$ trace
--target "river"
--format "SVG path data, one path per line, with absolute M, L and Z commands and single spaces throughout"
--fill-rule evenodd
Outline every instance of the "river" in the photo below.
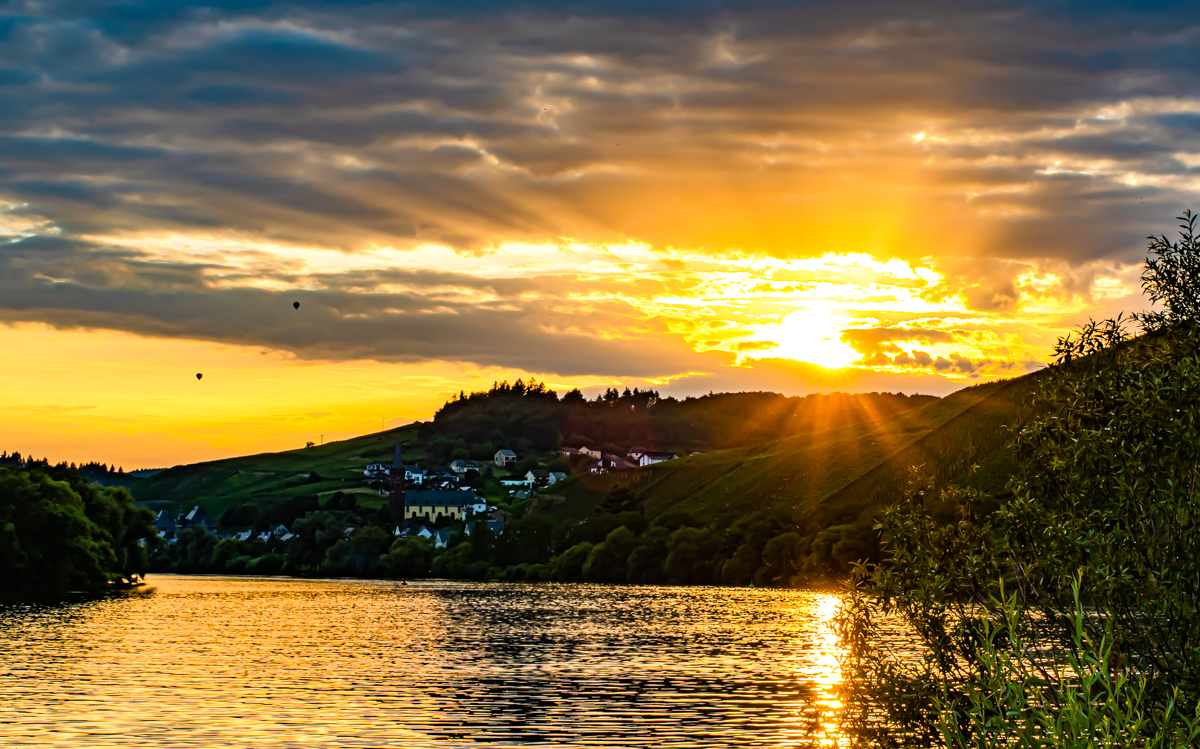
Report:
M 837 745 L 837 646 L 829 625 L 838 598 L 814 592 L 756 589 L 488 583 L 347 581 L 153 575 L 143 588 L 117 595 L 52 603 L 0 605 L 0 747 L 40 747 L 525 747 L 530 745 L 636 747 Z

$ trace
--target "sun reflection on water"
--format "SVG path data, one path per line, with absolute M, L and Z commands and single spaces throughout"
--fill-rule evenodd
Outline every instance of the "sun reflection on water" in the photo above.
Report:
M 758 589 L 492 584 L 425 582 L 404 587 L 385 582 L 151 576 L 153 590 L 121 597 L 54 605 L 0 606 L 0 745 L 7 747 L 465 747 L 484 743 L 507 748 L 547 742 L 560 746 L 842 746 L 837 691 L 840 678 L 832 619 L 840 599 L 820 593 Z

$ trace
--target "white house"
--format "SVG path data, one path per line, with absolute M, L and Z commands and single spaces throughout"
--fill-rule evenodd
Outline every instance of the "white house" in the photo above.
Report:
M 672 460 L 677 458 L 676 454 L 665 452 L 647 452 L 640 456 L 638 463 L 639 466 L 645 466 L 667 461 Z
M 460 459 L 453 461 L 450 465 L 450 470 L 461 476 L 471 470 L 479 471 L 480 469 L 479 463 L 473 460 Z
M 501 485 L 507 487 L 515 487 L 526 486 L 529 484 L 525 478 L 526 477 L 511 475 L 500 478 Z
M 564 472 L 549 472 L 549 478 L 548 485 L 552 485 L 561 481 L 565 480 L 569 476 Z
M 627 458 L 635 463 L 637 463 L 643 455 L 650 451 L 649 449 L 643 446 L 637 445 L 629 448 L 626 454 Z
M 408 483 L 419 486 L 424 482 L 427 472 L 418 465 L 406 466 L 404 467 L 405 479 Z
M 517 461 L 517 456 L 514 451 L 507 449 L 501 449 L 496 452 L 494 456 L 494 464 L 499 467 L 503 467 Z
M 373 463 L 366 466 L 363 474 L 370 478 L 382 478 L 387 477 L 390 472 L 391 464 L 381 463 Z
M 486 499 L 477 495 L 473 504 L 467 506 L 471 515 L 477 515 L 487 513 L 489 509 Z
M 541 486 L 547 485 L 549 480 L 549 472 L 541 469 L 535 469 L 528 471 L 525 475 L 525 480 L 532 486 L 536 485 Z
M 578 449 L 578 454 L 585 454 L 598 459 L 602 458 L 602 452 L 600 448 L 591 446 L 584 446 Z

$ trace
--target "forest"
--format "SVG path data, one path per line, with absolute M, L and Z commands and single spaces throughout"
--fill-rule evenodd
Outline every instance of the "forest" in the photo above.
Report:
M 770 392 L 720 393 L 682 399 L 663 397 L 655 390 L 609 388 L 589 402 L 577 389 L 560 396 L 543 383 L 518 381 L 495 383 L 489 390 L 456 395 L 436 412 L 433 419 L 421 427 L 420 436 L 432 460 L 443 463 L 457 458 L 490 459 L 497 449 L 510 448 L 521 454 L 550 452 L 561 446 L 593 446 L 622 456 L 631 446 L 678 453 L 722 449 L 758 443 L 851 422 L 884 419 L 897 413 L 918 408 L 937 399 L 931 396 L 884 393 L 849 394 L 841 392 L 792 397 Z

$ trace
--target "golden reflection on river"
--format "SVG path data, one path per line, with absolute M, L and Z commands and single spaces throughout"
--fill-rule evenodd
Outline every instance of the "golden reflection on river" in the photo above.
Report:
M 336 747 L 585 746 L 636 747 L 742 746 L 840 746 L 837 645 L 830 623 L 839 598 L 812 592 L 756 589 L 421 582 L 403 586 L 391 582 L 152 576 L 149 586 L 129 594 L 53 604 L 0 604 L 0 747 Z

